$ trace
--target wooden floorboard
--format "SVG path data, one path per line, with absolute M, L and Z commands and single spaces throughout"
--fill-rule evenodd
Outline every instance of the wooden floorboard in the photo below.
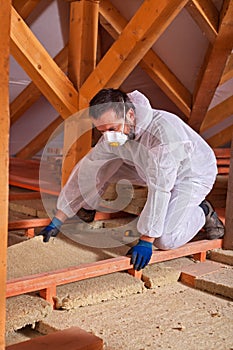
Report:
M 39 336 L 30 340 L 8 346 L 7 345 L 6 350 L 103 350 L 103 340 L 100 338 L 77 327 L 72 327 L 61 331 L 54 332 L 50 334 L 43 336 Z
M 132 275 L 133 265 L 130 264 L 130 258 L 126 256 L 121 256 L 119 257 L 103 260 L 93 263 L 79 265 L 61 270 L 27 276 L 9 281 L 7 282 L 6 291 L 6 296 L 9 297 L 18 295 L 34 291 L 45 291 L 45 295 L 48 295 L 48 301 L 52 303 L 53 301 L 53 297 L 56 293 L 56 286 L 62 285 L 90 278 L 108 274 L 120 271 L 130 270 Z M 222 247 L 222 239 L 207 241 L 209 240 L 205 240 L 188 243 L 181 247 L 176 249 L 167 251 L 155 250 L 150 261 L 150 264 L 169 260 L 185 256 L 200 254 L 209 250 Z

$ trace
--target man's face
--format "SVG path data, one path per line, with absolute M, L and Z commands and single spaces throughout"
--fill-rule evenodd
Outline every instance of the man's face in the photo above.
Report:
M 92 121 L 96 128 L 102 133 L 106 131 L 116 131 L 125 133 L 127 136 L 130 132 L 130 128 L 134 125 L 134 114 L 133 110 L 130 109 L 127 113 L 124 128 L 124 130 L 122 130 L 124 121 L 123 117 L 119 119 L 114 111 L 112 110 L 107 111 L 102 114 L 100 118 L 96 120 L 96 119 L 92 118 Z

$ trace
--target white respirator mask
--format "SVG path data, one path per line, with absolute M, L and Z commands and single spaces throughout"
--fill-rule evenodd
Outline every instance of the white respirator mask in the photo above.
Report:
M 128 135 L 124 134 L 124 129 L 126 118 L 125 104 L 123 99 L 124 113 L 124 118 L 121 131 L 105 131 L 103 134 L 104 141 L 108 142 L 109 145 L 115 147 L 121 146 L 126 143 L 129 139 Z

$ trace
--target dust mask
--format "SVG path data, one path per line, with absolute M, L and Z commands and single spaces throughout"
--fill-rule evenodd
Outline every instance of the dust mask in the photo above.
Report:
M 103 133 L 103 137 L 106 142 L 108 142 L 109 145 L 115 147 L 122 146 L 129 139 L 128 135 L 124 134 L 124 129 L 126 117 L 125 106 L 124 100 L 123 99 L 124 113 L 124 118 L 121 131 L 107 131 Z

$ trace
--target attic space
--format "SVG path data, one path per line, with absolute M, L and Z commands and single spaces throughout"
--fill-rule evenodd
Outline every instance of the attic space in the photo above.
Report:
M 0 117 L 1 121 L 0 136 L 0 235 L 0 350 L 54 349 L 123 350 L 185 349 L 190 350 L 232 349 L 233 320 L 232 316 L 233 282 L 233 212 L 232 208 L 233 160 L 233 0 L 0 0 Z

